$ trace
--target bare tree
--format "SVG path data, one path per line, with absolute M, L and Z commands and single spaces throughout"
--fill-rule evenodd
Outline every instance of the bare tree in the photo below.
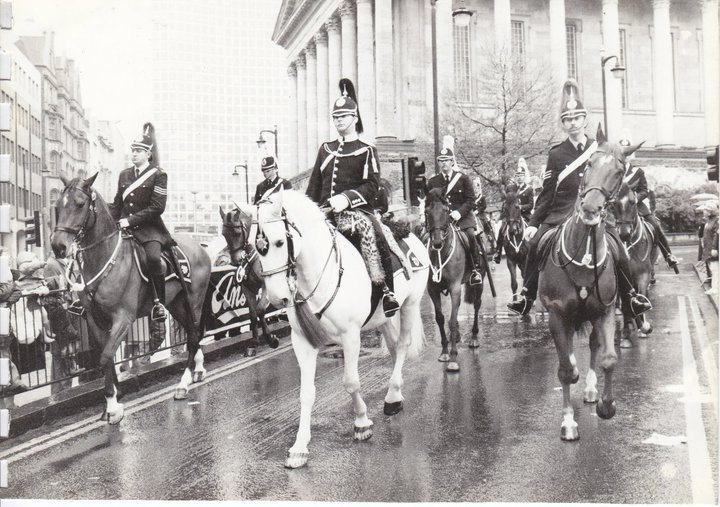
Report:
M 441 123 L 455 138 L 455 151 L 458 164 L 480 177 L 487 194 L 497 194 L 514 174 L 518 157 L 524 157 L 529 163 L 534 157 L 545 156 L 558 132 L 555 86 L 547 70 L 540 68 L 531 69 L 521 60 L 505 52 L 489 52 L 482 66 L 482 78 L 478 81 L 477 104 L 465 104 L 454 101 L 447 104 Z

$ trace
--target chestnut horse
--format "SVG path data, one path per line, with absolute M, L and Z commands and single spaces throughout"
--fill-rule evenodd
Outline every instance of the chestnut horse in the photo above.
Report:
M 87 313 L 87 320 L 93 336 L 102 350 L 100 364 L 105 380 L 106 409 L 103 418 L 111 424 L 118 424 L 124 416 L 123 405 L 117 402 L 117 376 L 114 364 L 115 354 L 135 319 L 149 315 L 154 297 L 151 285 L 144 280 L 134 261 L 134 253 L 137 246 L 133 237 L 119 230 L 103 198 L 92 186 L 97 174 L 86 180 L 77 177 L 71 181 L 62 178 L 65 187 L 55 207 L 57 222 L 52 237 L 52 248 L 57 258 L 70 257 L 79 261 L 82 283 L 72 290 L 78 290 L 81 303 Z M 177 237 L 177 243 L 188 258 L 191 268 L 191 283 L 187 284 L 189 293 L 185 296 L 177 279 L 168 281 L 166 289 L 168 311 L 186 330 L 188 356 L 185 370 L 175 392 L 175 399 L 186 399 L 190 382 L 201 382 L 205 374 L 203 353 L 199 343 L 202 335 L 201 320 L 203 304 L 210 277 L 211 263 L 209 256 L 201 246 L 186 238 Z M 162 344 L 150 339 L 150 351 L 156 350 Z
M 613 393 L 613 373 L 618 359 L 614 344 L 615 328 L 615 303 L 618 296 L 618 285 L 616 273 L 617 253 L 613 251 L 614 245 L 605 230 L 606 209 L 617 198 L 623 179 L 626 157 L 637 149 L 639 145 L 623 147 L 607 141 L 601 128 L 598 128 L 597 140 L 589 149 L 594 150 L 587 163 L 573 214 L 563 223 L 557 233 L 550 238 L 549 257 L 540 274 L 539 283 L 539 296 L 549 315 L 549 327 L 554 340 L 559 361 L 558 376 L 563 390 L 563 420 L 561 426 L 561 440 L 578 440 L 579 434 L 570 395 L 570 386 L 578 381 L 580 376 L 573 348 L 574 337 L 589 332 L 590 368 L 587 374 L 584 399 L 588 404 L 597 402 L 596 412 L 601 419 L 611 419 L 617 411 Z M 596 370 L 599 366 L 604 372 L 604 387 L 602 396 L 598 399 Z M 541 238 L 539 246 L 543 246 L 545 238 Z

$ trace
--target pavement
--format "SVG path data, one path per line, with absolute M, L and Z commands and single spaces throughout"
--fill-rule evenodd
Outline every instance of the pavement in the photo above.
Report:
M 85 408 L 105 402 L 104 395 L 104 379 L 102 378 L 68 388 L 55 394 L 52 400 L 46 396 L 23 405 L 9 406 L 11 421 L 9 438 L 16 437 L 51 422 L 79 412 Z M 153 387 L 161 381 L 174 377 L 179 378 L 185 367 L 187 353 L 181 353 L 158 361 L 154 361 L 139 367 L 132 372 L 123 372 L 118 375 L 119 385 L 119 397 Z M 219 339 L 202 346 L 206 363 L 211 363 L 232 355 L 236 356 L 247 354 L 247 345 L 252 336 L 249 331 L 238 335 Z M 289 336 L 290 328 L 286 321 L 281 320 L 268 325 L 269 330 L 279 338 Z M 259 349 L 269 349 L 264 343 Z

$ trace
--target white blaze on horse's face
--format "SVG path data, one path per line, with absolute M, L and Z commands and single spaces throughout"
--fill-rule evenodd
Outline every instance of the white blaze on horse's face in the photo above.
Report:
M 583 193 L 580 203 L 581 218 L 584 224 L 588 226 L 598 225 L 604 216 L 608 198 L 616 191 L 622 178 L 623 170 L 622 164 L 618 160 L 618 156 L 614 150 L 605 151 L 597 150 L 590 158 L 585 169 L 585 174 L 582 186 Z
M 68 203 L 68 198 L 67 194 L 63 197 L 62 201 L 62 205 L 63 207 L 67 207 Z

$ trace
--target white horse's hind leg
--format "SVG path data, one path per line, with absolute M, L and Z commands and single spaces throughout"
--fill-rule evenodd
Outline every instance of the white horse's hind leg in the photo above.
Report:
M 389 381 L 388 390 L 384 402 L 384 414 L 389 416 L 397 414 L 402 410 L 404 398 L 402 394 L 403 381 L 402 370 L 407 354 L 411 339 L 412 326 L 412 322 L 406 318 L 407 313 L 406 306 L 402 307 L 400 319 L 395 318 L 388 322 L 384 327 L 384 333 L 386 341 L 390 346 L 392 342 L 391 355 L 393 362 L 393 370 Z
M 201 382 L 205 378 L 206 370 L 204 367 L 204 355 L 201 348 L 199 347 L 195 355 L 194 362 L 195 360 L 195 368 L 193 373 L 192 382 Z
M 591 368 L 588 372 L 586 378 L 586 387 L 584 391 L 584 403 L 596 403 L 598 394 L 597 387 L 597 376 L 594 370 Z
M 344 367 L 343 384 L 347 392 L 351 395 L 355 417 L 354 422 L 354 439 L 359 441 L 366 440 L 372 437 L 373 431 L 373 422 L 368 418 L 367 411 L 367 406 L 360 393 L 360 382 L 358 370 L 358 365 L 360 346 L 360 331 L 359 329 L 346 333 L 342 338 L 344 361 Z
M 113 386 L 114 394 L 110 397 L 106 397 L 106 411 L 108 422 L 111 424 L 117 424 L 123 419 L 124 415 L 124 406 L 117 401 L 117 390 L 116 386 Z
M 189 368 L 186 367 L 179 383 L 176 387 L 174 397 L 175 400 L 182 400 L 187 398 L 188 389 L 190 384 L 192 380 L 192 373 Z
M 309 454 L 308 447 L 311 437 L 310 425 L 312 408 L 315 400 L 315 387 L 314 383 L 318 350 L 312 347 L 306 338 L 293 329 L 291 333 L 291 342 L 300 368 L 301 378 L 300 397 L 301 409 L 299 425 L 294 445 L 288 451 L 288 456 L 285 462 L 285 468 L 298 468 L 307 464 Z

